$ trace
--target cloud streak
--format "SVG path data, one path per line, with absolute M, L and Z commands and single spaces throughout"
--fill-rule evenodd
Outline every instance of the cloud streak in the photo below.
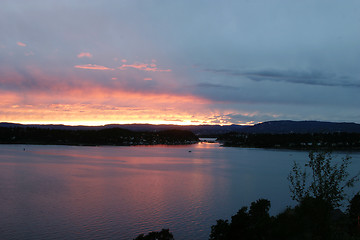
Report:
M 114 70 L 113 68 L 109 68 L 104 66 L 93 64 L 88 64 L 84 65 L 75 65 L 74 68 L 82 69 L 97 70 Z
M 155 63 L 148 64 L 144 63 L 136 63 L 132 64 L 124 64 L 117 69 L 124 70 L 131 69 L 135 69 L 143 71 L 152 72 L 171 72 L 171 69 L 159 69 Z
M 26 43 L 20 42 L 18 40 L 17 45 L 21 47 L 26 47 L 28 45 L 24 44 Z
M 82 52 L 78 54 L 77 57 L 80 58 L 84 58 L 84 57 L 88 58 L 92 58 L 93 57 L 91 53 L 87 52 Z
M 199 83 L 195 85 L 195 87 L 202 88 L 215 89 L 232 90 L 237 90 L 238 88 L 239 87 L 230 86 L 222 84 L 205 83 Z
M 228 69 L 205 69 L 205 71 L 220 74 L 228 75 L 238 77 L 244 77 L 254 81 L 264 81 L 283 82 L 299 84 L 314 85 L 320 86 L 343 87 L 360 87 L 360 78 L 358 79 L 348 76 L 339 76 L 336 74 L 326 73 L 319 71 L 303 71 L 281 70 L 263 70 L 247 71 L 243 71 Z

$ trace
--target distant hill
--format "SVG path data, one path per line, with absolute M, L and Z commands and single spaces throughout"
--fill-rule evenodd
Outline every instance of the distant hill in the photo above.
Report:
M 265 133 L 276 134 L 299 133 L 334 133 L 338 132 L 347 133 L 360 133 L 360 124 L 352 123 L 336 123 L 332 122 L 310 121 L 293 121 L 288 120 L 284 121 L 270 121 L 262 123 L 247 127 L 242 129 L 241 132 L 246 133 Z
M 70 130 L 99 130 L 113 128 L 120 128 L 137 132 L 155 132 L 167 130 L 185 130 L 190 131 L 199 136 L 215 136 L 223 134 L 230 132 L 238 132 L 242 130 L 245 126 L 237 125 L 228 125 L 224 126 L 216 125 L 189 125 L 185 126 L 177 125 L 163 125 L 141 124 L 113 124 L 102 126 L 78 126 L 56 125 L 28 125 L 12 123 L 0 123 L 0 127 L 31 127 L 45 129 Z
M 47 128 L 43 126 L 39 127 L 24 127 L 24 125 L 15 125 L 3 124 L 3 127 L 0 127 L 0 144 L 23 144 L 60 145 L 101 146 L 105 145 L 120 146 L 145 145 L 177 145 L 192 144 L 199 141 L 198 137 L 190 131 L 182 130 L 166 130 L 154 132 L 135 132 L 130 130 L 119 128 L 106 128 L 98 129 L 87 127 L 87 129 L 79 129 L 61 126 L 62 129 L 51 128 Z
M 217 136 L 231 132 L 244 133 L 265 133 L 276 134 L 299 133 L 334 133 L 338 132 L 351 133 L 360 133 L 360 124 L 352 123 L 339 123 L 315 121 L 296 121 L 285 120 L 281 121 L 270 121 L 257 124 L 253 126 L 229 125 L 222 126 L 218 125 L 190 125 L 186 126 L 172 125 L 133 124 L 113 124 L 102 126 L 78 126 L 56 125 L 27 125 L 11 123 L 0 123 L 0 127 L 30 127 L 46 129 L 71 130 L 99 130 L 113 128 L 120 128 L 137 132 L 155 132 L 167 130 L 185 130 L 190 131 L 199 136 Z

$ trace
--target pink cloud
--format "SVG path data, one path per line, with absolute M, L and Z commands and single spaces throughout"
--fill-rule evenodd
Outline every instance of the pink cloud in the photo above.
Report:
M 135 63 L 133 64 L 124 64 L 120 67 L 117 69 L 125 70 L 131 68 L 132 68 L 144 71 L 153 72 L 171 72 L 171 69 L 159 69 L 155 63 L 148 64 L 142 63 Z
M 92 58 L 93 57 L 91 53 L 87 52 L 82 52 L 78 54 L 77 57 L 80 58 L 85 58 L 83 57 Z
M 61 73 L 61 76 L 51 74 L 34 65 L 28 66 L 20 73 L 11 68 L 0 66 L 0 70 L 6 70 L 0 79 L 0 85 L 4 85 L 6 90 L 0 89 L 0 94 L 4 99 L 0 103 L 1 121 L 28 122 L 57 122 L 61 123 L 72 122 L 109 122 L 143 122 L 164 123 L 165 119 L 181 119 L 185 121 L 206 119 L 209 111 L 202 109 L 210 104 L 210 100 L 190 94 L 180 94 L 172 92 L 172 87 L 167 87 L 160 91 L 156 92 L 146 89 L 132 89 L 117 81 L 91 81 L 87 76 L 85 80 L 81 76 L 73 76 L 73 71 Z M 106 67 L 95 65 L 85 65 L 80 67 L 101 69 Z
M 121 62 L 126 63 L 128 61 L 126 59 L 122 59 Z
M 154 79 L 151 78 L 144 78 L 145 81 L 150 81 Z
M 24 47 L 28 46 L 26 44 L 18 41 L 17 44 L 19 46 Z
M 147 68 L 148 64 L 145 64 L 138 63 L 134 64 L 124 64 L 120 67 L 119 68 L 119 69 L 124 70 L 128 68 L 133 68 L 141 70 Z
M 73 67 L 76 68 L 83 69 L 98 70 L 114 70 L 113 68 L 109 68 L 104 66 L 93 64 L 87 64 L 85 65 L 77 65 Z

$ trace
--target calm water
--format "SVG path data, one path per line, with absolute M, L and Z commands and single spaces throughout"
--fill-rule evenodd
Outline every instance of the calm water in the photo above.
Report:
M 138 234 L 169 228 L 177 240 L 208 239 L 210 228 L 220 218 L 229 218 L 242 207 L 259 198 L 267 198 L 272 202 L 271 214 L 277 214 L 287 206 L 293 204 L 289 197 L 287 177 L 293 161 L 302 162 L 307 159 L 307 152 L 295 151 L 281 151 L 257 149 L 223 148 L 215 144 L 203 144 L 189 146 L 117 147 L 83 147 L 61 146 L 11 145 L 0 145 L 0 239 L 134 239 Z M 352 153 L 353 161 L 351 172 L 356 172 L 360 167 L 360 153 Z

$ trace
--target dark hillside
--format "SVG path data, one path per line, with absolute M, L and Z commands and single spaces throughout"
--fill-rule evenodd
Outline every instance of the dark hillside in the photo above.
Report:
M 297 133 L 332 133 L 339 132 L 356 133 L 360 133 L 360 124 L 352 123 L 335 123 L 331 122 L 309 121 L 270 121 L 266 122 L 247 127 L 242 129 L 241 132 L 246 133 L 267 133 L 276 134 Z
M 105 128 L 98 130 L 89 128 L 80 130 L 72 129 L 56 129 L 29 127 L 0 127 L 0 143 L 5 144 L 41 144 L 64 145 L 117 145 L 121 146 L 134 145 L 143 145 L 166 144 L 172 145 L 177 144 L 190 144 L 198 141 L 196 135 L 189 131 L 179 130 L 171 130 L 155 132 L 134 132 L 126 129 L 118 128 Z

